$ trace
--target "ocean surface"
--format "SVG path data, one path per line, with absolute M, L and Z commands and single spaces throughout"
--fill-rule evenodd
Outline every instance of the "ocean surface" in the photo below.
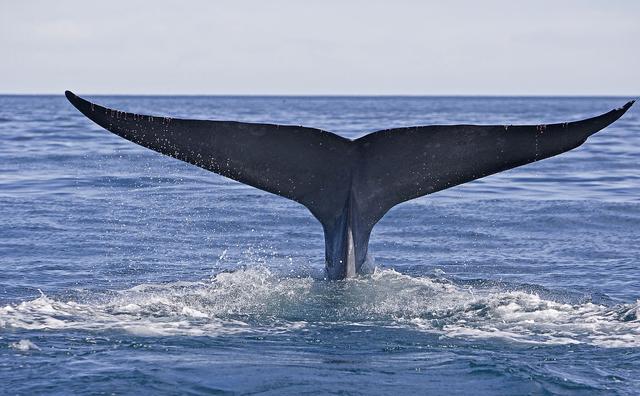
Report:
M 575 151 L 398 205 L 375 226 L 370 246 L 377 268 L 373 275 L 337 282 L 323 280 L 324 241 L 320 225 L 303 206 L 147 150 L 102 130 L 80 114 L 61 96 L 0 96 L 0 394 L 339 394 L 640 394 L 640 105 Z M 623 105 L 629 98 L 405 97 L 89 97 L 100 104 L 133 112 L 177 117 L 299 124 L 320 128 L 353 138 L 384 128 L 429 124 L 533 124 L 570 121 L 594 116 Z

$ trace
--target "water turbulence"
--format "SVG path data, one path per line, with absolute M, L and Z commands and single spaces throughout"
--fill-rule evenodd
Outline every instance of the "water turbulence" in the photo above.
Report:
M 640 347 L 640 303 L 609 306 L 588 302 L 567 302 L 545 297 L 527 290 L 480 283 L 470 285 L 435 276 L 409 276 L 390 270 L 376 270 L 372 275 L 338 282 L 328 282 L 310 277 L 280 277 L 262 266 L 231 272 L 223 272 L 206 281 L 157 284 L 142 284 L 126 290 L 91 295 L 74 301 L 42 295 L 36 299 L 0 307 L 0 327 L 33 330 L 82 330 L 96 332 L 120 331 L 140 336 L 216 336 L 234 334 L 278 334 L 305 331 L 314 326 L 376 326 L 405 329 L 434 334 L 444 338 L 479 339 L 501 339 L 513 342 L 535 344 L 587 344 L 605 347 Z

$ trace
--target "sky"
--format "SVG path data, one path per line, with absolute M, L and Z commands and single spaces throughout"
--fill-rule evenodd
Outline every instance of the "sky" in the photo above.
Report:
M 467 1 L 353 0 L 331 1 L 272 0 L 114 1 L 1 1 L 0 6 L 0 93 L 62 93 L 66 88 L 82 94 L 329 95 L 606 95 L 637 96 L 640 92 L 640 0 L 503 1 L 499 0 Z

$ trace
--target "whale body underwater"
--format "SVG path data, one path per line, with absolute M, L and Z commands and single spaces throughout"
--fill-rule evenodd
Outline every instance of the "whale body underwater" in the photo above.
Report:
M 322 225 L 324 231 L 326 274 L 328 279 L 338 280 L 369 272 L 373 269 L 367 250 L 372 227 L 393 207 L 403 202 L 503 171 L 554 156 L 578 147 L 592 135 L 616 121 L 633 105 L 633 101 L 599 116 L 574 122 L 533 125 L 428 125 L 381 130 L 353 140 L 323 130 L 300 126 L 222 121 L 179 119 L 129 113 L 100 106 L 66 91 L 65 96 L 80 112 L 103 128 L 131 142 L 257 188 L 292 200 L 305 206 Z

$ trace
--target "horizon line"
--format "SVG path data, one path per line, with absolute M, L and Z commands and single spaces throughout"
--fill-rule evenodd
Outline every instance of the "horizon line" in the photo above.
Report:
M 360 94 L 356 93 L 350 94 L 289 94 L 267 93 L 248 94 L 234 93 L 222 93 L 202 94 L 180 93 L 173 94 L 163 93 L 127 93 L 123 94 L 119 93 L 115 94 L 111 93 L 82 93 L 83 96 L 107 97 L 286 97 L 299 98 L 306 97 L 310 98 L 317 97 L 326 97 L 347 98 L 366 97 L 370 98 L 375 97 L 386 98 L 401 97 L 436 97 L 467 98 L 476 97 L 480 98 L 517 97 L 544 98 L 624 98 L 632 97 L 635 98 L 640 98 L 640 94 L 515 94 L 511 93 L 507 94 L 406 94 L 398 93 Z M 20 93 L 0 92 L 0 96 L 65 96 L 64 90 L 60 93 Z

